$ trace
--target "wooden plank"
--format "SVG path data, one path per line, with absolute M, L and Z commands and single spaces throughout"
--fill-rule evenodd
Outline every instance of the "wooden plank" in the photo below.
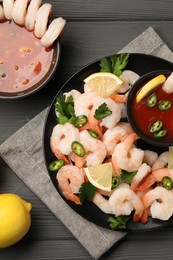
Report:
M 88 0 L 84 1 L 78 0 L 72 0 L 74 1 L 69 0 L 63 1 L 52 0 L 51 2 L 53 6 L 53 16 L 61 16 L 65 18 L 69 21 L 78 19 L 79 20 L 98 20 L 102 21 L 106 20 L 127 21 L 132 21 L 136 20 L 140 21 L 145 20 L 162 20 L 166 21 L 173 20 L 172 12 L 173 6 L 173 2 L 168 0 L 164 1 L 164 5 L 162 0 L 155 1 L 153 0 L 122 0 L 107 0 L 108 1 L 102 0 Z

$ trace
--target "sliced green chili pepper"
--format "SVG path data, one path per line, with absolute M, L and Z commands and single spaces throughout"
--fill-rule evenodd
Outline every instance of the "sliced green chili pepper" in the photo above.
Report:
M 162 186 L 168 190 L 172 189 L 173 187 L 173 183 L 170 177 L 166 176 L 162 178 Z
M 168 100 L 161 100 L 158 105 L 158 108 L 162 111 L 164 111 L 170 109 L 172 105 L 172 102 Z
M 163 122 L 160 120 L 158 120 L 156 121 L 151 125 L 150 130 L 151 133 L 155 133 L 159 131 L 159 129 L 160 131 L 163 125 Z
M 99 139 L 99 134 L 93 130 L 90 130 L 88 131 L 91 136 L 96 139 Z
M 149 108 L 153 108 L 157 103 L 157 97 L 155 93 L 152 94 L 147 98 L 146 103 Z
M 78 128 L 83 126 L 87 123 L 88 119 L 86 115 L 80 115 L 76 117 L 75 127 L 77 127 Z
M 80 157 L 84 157 L 85 153 L 85 149 L 83 145 L 77 141 L 73 141 L 71 145 L 72 151 L 77 155 Z
M 163 129 L 159 131 L 154 133 L 154 137 L 158 138 L 162 138 L 163 137 L 167 134 L 167 130 Z
M 51 163 L 50 162 L 49 169 L 51 171 L 58 171 L 61 167 L 65 165 L 65 163 L 63 159 L 59 159 L 57 160 L 56 160 Z
M 112 190 L 118 187 L 120 183 L 120 178 L 117 176 L 113 176 L 112 179 L 112 187 L 111 188 Z

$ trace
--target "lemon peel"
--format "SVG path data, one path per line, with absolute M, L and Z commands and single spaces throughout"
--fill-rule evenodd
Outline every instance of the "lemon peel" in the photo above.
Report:
M 5 193 L 7 194 L 0 194 L 0 244 L 0 248 L 5 248 L 10 246 L 14 244 L 23 238 L 28 231 L 31 225 L 31 217 L 30 213 L 32 206 L 32 204 L 24 200 L 19 196 L 15 194 L 9 193 Z

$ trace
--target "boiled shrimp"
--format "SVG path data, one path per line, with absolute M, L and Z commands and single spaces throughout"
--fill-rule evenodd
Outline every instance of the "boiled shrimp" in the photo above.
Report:
M 90 112 L 94 105 L 98 100 L 102 99 L 101 97 L 94 92 L 87 92 L 89 93 L 84 93 L 75 100 L 74 107 L 75 115 L 77 116 L 82 115 L 86 115 L 88 117 Z
M 142 191 L 147 189 L 151 187 L 151 186 L 157 182 L 162 182 L 163 177 L 167 176 L 170 177 L 173 181 L 173 174 L 170 169 L 166 168 L 162 168 L 151 172 L 151 174 L 149 174 L 146 178 L 145 177 L 142 181 L 138 186 L 137 189 L 138 191 Z
M 103 141 L 106 146 L 107 151 L 107 155 L 112 155 L 114 151 L 116 145 L 120 142 L 124 141 L 125 137 L 126 137 L 133 132 L 133 131 L 129 123 L 122 122 L 118 122 L 117 125 L 110 129 L 107 129 L 103 136 Z
M 12 18 L 12 12 L 14 4 L 14 0 L 3 0 L 3 4 L 4 14 L 6 19 L 11 20 Z
M 75 194 L 79 193 L 79 190 L 81 186 L 84 181 L 84 174 L 82 170 L 77 168 L 76 166 L 70 165 L 65 165 L 67 166 L 63 166 L 58 172 L 56 176 L 60 189 L 65 197 L 66 197 L 66 199 L 70 200 L 76 203 L 77 204 L 81 204 L 80 201 L 79 197 Z
M 143 163 L 139 168 L 136 175 L 133 178 L 131 182 L 131 188 L 134 192 L 135 191 L 138 185 L 144 178 L 145 177 L 151 172 L 151 167 L 145 163 Z
M 95 205 L 101 209 L 104 213 L 108 214 L 112 214 L 113 212 L 110 206 L 109 202 L 110 201 L 103 196 L 103 195 L 98 192 L 96 192 L 93 198 L 93 200 L 92 200 Z
M 125 187 L 121 187 L 121 184 L 120 187 L 114 190 L 113 194 L 110 196 L 109 201 L 110 206 L 113 212 L 116 216 L 123 215 L 130 215 L 133 210 L 135 211 L 133 218 L 134 223 L 135 222 L 138 222 L 140 219 L 143 213 L 144 207 L 140 199 L 135 192 L 134 192 L 129 188 Z
M 102 99 L 102 98 L 96 102 L 92 109 L 93 113 L 93 115 L 100 105 L 101 106 L 104 102 L 110 110 L 111 112 L 112 113 L 101 120 L 100 125 L 105 127 L 108 128 L 112 128 L 120 121 L 121 117 L 121 109 L 118 104 L 111 99 L 110 98 Z
M 123 83 L 118 90 L 119 93 L 124 93 L 130 89 L 131 87 L 140 76 L 136 73 L 134 71 L 128 70 L 124 70 L 122 74 L 121 73 L 120 77 L 123 81 Z
M 41 40 L 40 40 L 42 44 L 46 47 L 47 47 L 51 46 L 54 42 L 59 36 L 64 28 L 66 23 L 66 20 L 61 17 L 57 17 L 59 18 L 54 19 L 50 24 L 48 27 L 48 28 L 45 33 L 42 37 Z
M 41 6 L 42 0 L 31 0 L 28 7 L 27 12 L 25 19 L 25 27 L 30 31 L 34 30 L 35 23 L 36 17 L 37 12 L 40 6 Z
M 87 167 L 90 166 L 101 164 L 104 160 L 106 156 L 106 149 L 105 144 L 101 141 L 94 138 L 89 134 L 87 130 L 84 130 L 80 132 L 80 136 L 79 140 L 82 145 L 84 146 L 86 154 L 83 158 L 77 156 L 77 158 L 75 158 L 75 164 L 76 166 L 80 165 L 81 168 L 85 163 Z
M 144 155 L 143 162 L 148 164 L 149 166 L 153 166 L 154 162 L 157 160 L 158 156 L 159 155 L 155 152 L 150 150 L 144 150 Z
M 16 0 L 14 3 L 14 5 L 12 11 L 12 17 L 15 22 L 20 25 L 24 25 L 25 21 L 25 19 L 27 11 L 27 7 L 30 0 L 26 0 L 20 1 L 22 0 Z
M 50 15 L 52 10 L 52 5 L 48 3 L 46 3 L 42 5 L 38 10 L 36 14 L 36 18 L 35 22 L 34 33 L 36 37 L 41 38 L 45 33 L 47 29 L 48 21 Z
M 134 147 L 134 143 L 138 137 L 136 134 L 137 133 L 132 133 L 125 138 L 123 142 L 117 144 L 112 155 L 112 163 L 114 168 L 117 173 L 117 174 L 121 174 L 121 169 L 123 169 L 130 172 L 138 169 L 142 164 L 143 159 L 144 155 L 144 151 L 139 148 Z
M 152 167 L 152 171 L 165 167 L 167 165 L 169 157 L 169 153 L 168 151 L 164 151 L 166 152 L 161 153 L 158 157 L 156 161 L 153 163 Z
M 162 220 L 168 220 L 173 214 L 173 195 L 172 191 L 166 189 L 162 187 L 156 187 L 148 192 L 143 196 L 141 200 L 145 208 L 150 208 L 150 212 L 153 219 L 154 218 Z
M 162 88 L 165 92 L 169 94 L 169 93 L 173 93 L 173 71 L 163 84 L 162 87 Z
M 78 129 L 73 126 L 73 125 L 69 123 L 65 123 L 64 125 L 58 124 L 54 127 L 51 135 L 50 142 L 51 147 L 52 151 L 55 155 L 60 151 L 61 153 L 65 155 L 69 155 L 72 151 L 71 147 L 71 143 L 74 141 L 78 141 L 79 139 L 79 133 Z
M 0 21 L 4 20 L 5 18 L 4 10 L 2 5 L 0 3 Z
M 78 91 L 74 89 L 71 90 L 71 91 L 64 93 L 66 101 L 68 98 L 68 97 L 72 96 L 73 97 L 73 101 L 75 102 L 77 98 L 78 99 L 81 95 L 82 94 Z

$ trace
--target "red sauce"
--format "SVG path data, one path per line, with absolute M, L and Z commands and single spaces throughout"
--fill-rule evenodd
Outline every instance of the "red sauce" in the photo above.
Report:
M 151 133 L 150 132 L 150 128 L 152 124 L 158 120 L 160 120 L 164 123 L 162 128 L 167 130 L 168 131 L 165 137 L 163 137 L 160 139 L 169 140 L 173 139 L 173 97 L 173 93 L 169 94 L 163 91 L 162 86 L 163 85 L 160 85 L 152 91 L 150 92 L 148 96 L 143 99 L 138 103 L 136 103 L 136 99 L 132 100 L 133 109 L 132 111 L 134 120 L 135 120 L 137 126 L 143 133 L 152 138 L 153 138 L 153 134 Z M 157 105 L 153 108 L 149 108 L 146 103 L 147 97 L 154 92 L 157 96 L 157 103 L 158 105 L 159 101 L 164 100 L 170 100 L 172 103 L 172 105 L 170 109 L 163 111 L 159 110 Z
M 12 93 L 16 92 L 23 91 L 31 87 L 41 80 L 45 75 L 49 69 L 53 58 L 53 48 L 46 49 L 40 42 L 40 40 L 35 37 L 33 33 L 28 31 L 23 27 L 18 26 L 12 21 L 7 21 L 0 24 L 0 92 L 5 92 Z

